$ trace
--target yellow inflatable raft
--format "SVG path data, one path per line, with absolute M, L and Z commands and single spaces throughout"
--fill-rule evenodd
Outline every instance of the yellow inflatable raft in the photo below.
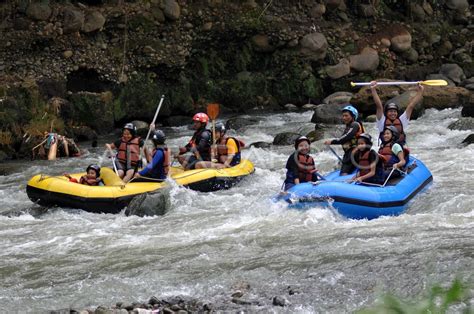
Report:
M 41 174 L 33 177 L 28 181 L 26 189 L 28 197 L 34 202 L 44 206 L 56 206 L 77 208 L 92 212 L 111 213 L 117 213 L 127 206 L 134 197 L 141 194 L 158 190 L 166 186 L 166 182 L 131 182 L 125 185 L 112 169 L 103 167 L 100 174 L 106 186 L 89 186 L 71 182 L 64 176 L 46 176 Z M 204 192 L 230 188 L 246 176 L 254 172 L 254 165 L 249 160 L 243 160 L 240 164 L 230 168 L 222 169 L 199 169 L 184 171 L 183 167 L 171 167 L 169 176 L 180 185 Z M 78 180 L 85 173 L 77 173 L 70 176 Z

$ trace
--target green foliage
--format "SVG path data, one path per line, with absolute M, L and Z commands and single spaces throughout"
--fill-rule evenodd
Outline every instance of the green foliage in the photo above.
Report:
M 384 296 L 381 301 L 373 307 L 361 310 L 356 313 L 361 314 L 397 313 L 403 314 L 419 314 L 430 313 L 437 314 L 446 313 L 451 306 L 462 306 L 465 308 L 464 313 L 473 313 L 468 301 L 469 297 L 468 293 L 469 289 L 463 285 L 459 279 L 455 279 L 450 287 L 444 288 L 438 285 L 433 286 L 430 291 L 428 296 L 420 300 L 411 302 L 403 301 L 390 294 Z

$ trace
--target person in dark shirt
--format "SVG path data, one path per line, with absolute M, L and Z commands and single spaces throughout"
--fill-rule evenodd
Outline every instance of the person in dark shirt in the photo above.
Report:
M 359 136 L 357 143 L 357 148 L 353 152 L 353 163 L 356 164 L 359 170 L 355 176 L 350 181 L 357 182 L 361 182 L 377 184 L 383 184 L 384 178 L 383 164 L 377 153 L 371 149 L 373 145 L 371 135 L 364 133 Z
M 155 130 L 151 139 L 155 146 L 155 148 L 151 154 L 151 162 L 148 163 L 147 166 L 137 173 L 136 172 L 134 182 L 151 182 L 164 181 L 168 175 L 170 164 L 170 150 L 166 147 L 165 142 L 166 138 L 165 133 L 161 130 Z
M 315 182 L 318 180 L 317 177 L 314 159 L 309 155 L 311 142 L 307 137 L 303 136 L 297 138 L 295 142 L 295 152 L 290 155 L 287 161 L 286 166 L 287 171 L 286 176 L 284 183 L 284 189 L 285 191 L 298 184 L 305 182 Z
M 351 160 L 351 154 L 357 145 L 357 140 L 358 136 L 364 132 L 363 125 L 359 122 L 357 122 L 358 112 L 356 108 L 351 105 L 347 105 L 342 110 L 342 120 L 346 127 L 343 133 L 339 138 L 335 139 L 325 140 L 324 143 L 326 145 L 333 145 L 338 144 L 342 145 L 344 151 L 340 173 L 340 175 L 346 175 L 352 173 L 357 168 L 353 164 Z
M 188 144 L 183 147 L 180 147 L 178 156 L 176 156 L 181 165 L 187 170 L 194 169 L 196 168 L 196 164 L 201 161 L 211 161 L 211 153 L 210 155 L 212 137 L 211 132 L 206 128 L 209 118 L 206 113 L 196 113 L 193 118 L 194 123 L 193 126 L 195 132 L 192 137 Z M 190 152 L 193 154 L 190 156 L 185 156 L 186 152 Z

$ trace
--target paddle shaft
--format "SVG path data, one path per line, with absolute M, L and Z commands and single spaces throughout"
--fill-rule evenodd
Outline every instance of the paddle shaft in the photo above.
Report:
M 156 120 L 162 105 L 165 95 L 162 95 L 158 106 L 151 124 L 155 124 Z M 151 133 L 151 127 L 150 127 L 147 134 L 145 141 L 145 144 L 147 140 L 148 140 Z
M 327 145 L 327 146 L 332 153 L 336 156 L 341 163 L 342 163 L 342 159 L 334 150 L 330 145 Z
M 444 80 L 427 80 L 425 81 L 401 81 L 381 82 L 376 82 L 377 86 L 387 85 L 415 85 L 419 84 L 433 86 L 445 86 L 449 84 Z M 372 82 L 350 82 L 351 86 L 370 86 Z

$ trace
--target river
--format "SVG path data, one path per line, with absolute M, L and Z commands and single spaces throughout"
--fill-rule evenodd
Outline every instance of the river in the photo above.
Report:
M 55 161 L 12 162 L 1 165 L 0 188 L 0 213 L 23 212 L 19 215 L 0 215 L 0 312 L 33 312 L 71 307 L 79 309 L 113 305 L 117 302 L 147 301 L 149 297 L 186 296 L 213 303 L 217 309 L 261 311 L 279 311 L 272 304 L 272 297 L 281 296 L 287 300 L 287 312 L 349 312 L 372 304 L 382 293 L 391 292 L 403 298 L 417 296 L 435 284 L 449 285 L 456 276 L 474 288 L 473 268 L 474 264 L 474 186 L 473 145 L 465 147 L 460 144 L 470 131 L 450 131 L 447 126 L 461 116 L 459 108 L 444 111 L 429 110 L 419 119 L 412 122 L 407 133 L 412 154 L 422 160 L 433 173 L 434 181 L 428 190 L 414 199 L 404 215 L 373 220 L 347 220 L 329 209 L 315 208 L 305 211 L 288 210 L 283 204 L 274 204 L 269 200 L 280 188 L 285 172 L 283 168 L 292 147 L 280 147 L 267 150 L 255 148 L 245 150 L 243 155 L 255 162 L 255 173 L 230 190 L 204 194 L 175 186 L 170 193 L 171 209 L 163 216 L 145 217 L 89 213 L 65 208 L 57 208 L 41 215 L 30 215 L 38 207 L 29 201 L 25 191 L 27 179 L 38 173 L 58 174 L 83 170 L 88 164 L 98 161 L 105 166 L 110 161 L 103 157 L 103 138 L 98 148 L 89 148 L 83 157 Z M 310 112 L 261 115 L 261 121 L 238 135 L 246 142 L 271 141 L 278 132 L 311 129 Z M 321 173 L 325 173 L 337 166 L 337 159 L 319 141 L 312 144 L 312 152 Z M 184 127 L 165 129 L 173 146 L 184 143 L 193 132 Z M 231 294 L 238 289 L 244 292 L 242 298 L 253 304 L 245 307 L 231 302 Z M 339 133 L 339 129 L 331 128 L 326 132 L 329 138 Z M 378 135 L 373 124 L 365 125 L 373 136 Z

